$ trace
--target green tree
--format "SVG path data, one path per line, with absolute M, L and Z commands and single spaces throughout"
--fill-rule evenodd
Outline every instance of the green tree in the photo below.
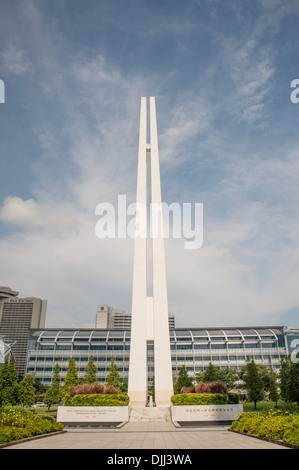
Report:
M 35 378 L 35 374 L 27 374 L 21 382 L 19 388 L 19 403 L 25 405 L 30 406 L 34 404 L 35 402 L 35 389 L 34 384 Z
M 182 387 L 192 387 L 193 385 L 193 378 L 188 376 L 188 372 L 184 364 L 179 370 L 178 377 L 174 384 L 174 394 L 179 394 L 181 391 Z
M 290 356 L 286 356 L 281 358 L 281 362 L 279 374 L 280 384 L 280 395 L 283 400 L 287 402 L 291 401 L 290 394 L 290 364 L 291 366 Z
M 289 393 L 290 401 L 293 401 L 298 403 L 299 406 L 299 362 L 292 362 L 291 360 L 289 369 L 290 373 L 289 384 Z
M 10 404 L 11 405 L 16 405 L 18 398 L 18 390 L 19 386 L 17 377 L 17 373 L 15 367 L 15 362 L 14 357 L 15 356 L 11 355 L 10 360 L 6 360 L 3 364 L 0 370 L 0 405 Z
M 259 374 L 258 369 L 254 361 L 248 362 L 244 368 L 243 380 L 244 380 L 250 400 L 254 401 L 254 410 L 256 407 L 257 401 L 263 400 L 264 396 L 263 389 L 264 391 L 264 384 L 262 379 Z
M 120 390 L 120 375 L 118 369 L 118 368 L 115 362 L 114 357 L 111 357 L 111 361 L 109 371 L 109 373 L 107 377 L 107 386 L 113 386 L 119 390 Z
M 121 378 L 120 379 L 120 392 L 123 393 L 127 393 L 128 391 L 128 377 L 123 377 Z
M 60 384 L 61 381 L 60 376 L 60 369 L 58 364 L 56 364 L 53 374 L 53 378 L 51 386 L 47 389 L 44 399 L 44 404 L 45 402 L 48 406 L 48 410 L 50 410 L 51 405 L 60 403 L 60 402 L 62 398 L 62 388 Z
M 85 369 L 85 375 L 83 381 L 83 383 L 87 383 L 91 384 L 97 381 L 96 372 L 97 372 L 97 368 L 95 364 L 94 363 L 94 357 L 92 356 L 90 356 L 87 366 Z
M 207 370 L 196 373 L 196 381 L 201 382 L 220 381 L 226 384 L 229 389 L 233 389 L 238 379 L 238 373 L 230 368 L 221 369 L 217 368 L 210 363 Z
M 277 404 L 279 397 L 277 382 L 277 375 L 273 369 L 272 366 L 269 371 L 269 386 L 268 384 L 269 398 L 270 400 L 275 402 L 276 403 L 276 407 L 277 409 Z
M 67 372 L 66 377 L 64 382 L 63 391 L 68 392 L 70 386 L 73 386 L 78 385 L 79 381 L 78 376 L 78 371 L 76 365 L 75 359 L 74 358 L 70 358 L 69 360 Z
M 224 369 L 218 369 L 218 379 L 216 379 L 226 384 L 229 390 L 233 389 L 236 385 L 236 383 L 238 379 L 238 373 L 234 370 L 228 367 Z
M 215 381 L 219 380 L 219 371 L 211 362 L 204 374 L 204 381 L 207 382 Z
M 269 391 L 270 380 L 270 374 L 271 364 L 269 359 L 269 367 L 266 366 L 262 364 L 258 364 L 256 365 L 259 375 L 261 378 L 263 382 L 263 385 L 264 391 Z
M 43 401 L 43 398 L 46 392 L 49 387 L 49 385 L 44 385 L 46 384 L 42 383 L 40 379 L 36 378 L 35 379 L 34 383 L 35 391 L 35 395 L 36 401 Z

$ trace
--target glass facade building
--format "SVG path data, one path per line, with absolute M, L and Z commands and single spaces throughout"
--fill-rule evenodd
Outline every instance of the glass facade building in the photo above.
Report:
M 219 368 L 223 369 L 228 367 L 237 370 L 246 364 L 247 358 L 252 359 L 258 364 L 271 365 L 275 370 L 279 371 L 281 358 L 291 353 L 289 337 L 297 339 L 299 345 L 299 330 L 289 329 L 282 326 L 272 327 L 250 327 L 210 328 L 206 329 L 196 328 L 177 328 L 169 331 L 173 373 L 178 372 L 181 366 L 185 365 L 190 375 L 207 369 L 210 363 Z M 97 380 L 105 383 L 110 365 L 111 357 L 115 358 L 121 377 L 128 377 L 131 330 L 83 329 L 41 329 L 30 331 L 29 338 L 27 364 L 26 373 L 35 373 L 37 378 L 47 384 L 51 384 L 54 366 L 59 363 L 62 382 L 66 375 L 69 359 L 74 357 L 78 370 L 79 378 L 83 378 L 89 357 L 93 355 L 97 371 Z M 154 344 L 148 344 L 148 375 L 150 382 L 154 375 Z

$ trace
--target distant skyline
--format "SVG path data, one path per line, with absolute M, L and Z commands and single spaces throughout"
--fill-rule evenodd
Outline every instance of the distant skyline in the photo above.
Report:
M 177 327 L 280 325 L 299 327 L 299 146 L 298 138 L 299 104 L 291 101 L 291 82 L 299 77 L 299 4 L 297 0 L 185 0 L 96 0 L 3 0 L 1 4 L 0 27 L 0 79 L 5 86 L 5 102 L 0 102 L 0 284 L 20 292 L 19 297 L 33 296 L 48 300 L 46 327 L 94 327 L 98 303 L 132 312 L 133 239 L 100 239 L 95 236 L 96 206 L 104 201 L 117 205 L 118 195 L 126 195 L 129 204 L 135 201 L 136 191 L 140 96 L 156 96 L 161 173 L 162 199 L 167 203 L 203 203 L 203 246 L 197 250 L 185 250 L 183 238 L 165 240 L 169 311 L 175 315 Z

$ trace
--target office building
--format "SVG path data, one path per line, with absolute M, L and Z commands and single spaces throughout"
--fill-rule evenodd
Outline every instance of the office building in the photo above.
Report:
M 247 358 L 267 367 L 272 367 L 277 373 L 280 368 L 281 358 L 293 352 L 299 342 L 299 329 L 281 326 L 265 327 L 197 328 L 177 328 L 169 331 L 169 337 L 171 353 L 171 368 L 173 374 L 177 374 L 181 366 L 185 365 L 190 376 L 207 369 L 210 363 L 221 369 L 229 368 L 235 370 L 240 370 L 246 363 Z M 36 373 L 37 378 L 46 384 L 50 384 L 52 380 L 54 367 L 58 362 L 60 369 L 60 375 L 63 381 L 66 375 L 69 359 L 74 357 L 78 370 L 79 378 L 84 378 L 84 370 L 90 356 L 94 357 L 97 373 L 97 380 L 105 383 L 108 373 L 111 357 L 115 358 L 121 377 L 128 377 L 131 340 L 131 330 L 71 329 L 39 329 L 30 331 L 27 366 L 27 373 Z M 151 382 L 155 374 L 154 369 L 154 345 L 150 343 L 147 346 L 147 367 L 148 381 Z
M 131 329 L 132 315 L 127 313 L 123 310 L 110 308 L 110 305 L 102 304 L 98 305 L 96 317 L 96 322 L 95 329 Z M 169 327 L 171 329 L 175 328 L 175 319 L 174 315 L 168 315 Z
M 17 372 L 20 376 L 24 376 L 26 370 L 26 366 L 28 346 L 28 339 L 30 328 L 45 328 L 45 321 L 47 301 L 35 297 L 17 298 L 18 293 L 6 287 L 0 287 L 0 335 L 6 343 L 13 343 L 11 351 L 15 359 L 15 364 Z

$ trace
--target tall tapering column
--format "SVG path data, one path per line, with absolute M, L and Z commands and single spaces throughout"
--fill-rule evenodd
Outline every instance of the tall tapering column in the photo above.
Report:
M 155 401 L 157 406 L 170 405 L 170 398 L 173 393 L 173 385 L 169 333 L 168 305 L 165 258 L 163 228 L 161 189 L 158 142 L 156 114 L 155 97 L 150 97 L 150 122 L 151 144 L 151 196 L 153 209 L 151 218 L 152 230 L 152 262 L 153 282 L 154 346 L 155 391 Z
M 132 315 L 129 370 L 128 391 L 130 398 L 130 404 L 134 406 L 145 406 L 147 401 L 147 303 L 146 299 L 147 293 L 147 238 L 142 233 L 141 227 L 137 225 L 141 222 L 139 217 L 143 209 L 146 214 L 147 194 L 147 173 L 146 154 L 147 140 L 146 97 L 141 97 L 140 120 L 139 143 L 138 159 L 137 182 L 136 207 L 136 220 L 134 250 L 133 278 L 132 301 Z
M 132 319 L 128 391 L 131 406 L 145 406 L 147 399 L 147 342 L 154 343 L 155 402 L 157 406 L 169 406 L 173 388 L 169 335 L 168 308 L 163 229 L 161 191 L 155 97 L 150 97 L 150 144 L 147 143 L 146 98 L 142 96 L 141 101 L 137 183 L 137 197 L 134 257 L 132 303 Z M 151 221 L 153 296 L 147 296 L 147 232 L 141 229 L 140 224 L 145 224 L 147 219 L 147 188 L 146 155 L 150 151 L 151 163 L 150 167 L 151 179 Z M 137 217 L 142 212 L 143 217 Z

